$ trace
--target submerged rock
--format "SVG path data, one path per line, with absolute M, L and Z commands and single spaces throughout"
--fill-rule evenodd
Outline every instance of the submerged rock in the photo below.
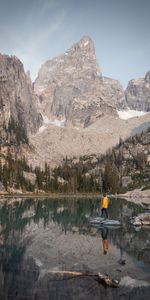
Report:
M 91 220 L 90 221 L 91 224 L 100 224 L 109 226 L 110 225 L 115 225 L 113 226 L 118 225 L 120 225 L 120 221 L 119 220 L 105 219 L 101 217 L 97 217 Z
M 144 212 L 146 213 L 139 214 L 131 219 L 131 224 L 135 226 L 150 225 L 150 212 Z

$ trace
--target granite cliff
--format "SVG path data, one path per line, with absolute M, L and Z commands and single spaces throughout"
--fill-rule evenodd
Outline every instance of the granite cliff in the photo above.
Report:
M 16 143 L 16 139 L 20 144 L 19 138 L 23 140 L 20 142 L 26 142 L 28 134 L 36 132 L 39 127 L 42 123 L 42 118 L 36 107 L 35 102 L 36 97 L 33 92 L 30 78 L 29 74 L 25 74 L 23 65 L 18 58 L 14 56 L 0 55 L 0 138 L 1 144 L 8 143 Z
M 102 73 L 97 61 L 93 41 L 87 36 L 82 38 L 79 42 L 75 44 L 63 54 L 53 59 L 46 62 L 41 68 L 35 81 L 34 86 L 35 93 L 39 96 L 39 104 L 42 114 L 47 116 L 48 118 L 53 119 L 65 120 L 66 123 L 70 122 L 72 125 L 85 127 L 105 115 L 112 115 L 117 116 L 115 107 L 117 102 L 123 102 L 124 94 L 121 84 L 117 81 L 102 76 Z
M 150 112 L 150 70 L 145 76 L 145 78 L 134 79 L 130 81 L 125 92 L 126 103 L 129 108 L 132 109 L 142 111 Z

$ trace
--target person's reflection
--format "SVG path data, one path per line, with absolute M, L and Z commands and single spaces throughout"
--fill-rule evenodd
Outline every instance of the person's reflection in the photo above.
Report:
M 103 251 L 104 255 L 106 255 L 108 251 L 109 245 L 108 238 L 107 240 L 108 232 L 108 228 L 107 227 L 103 227 L 101 230 L 101 234 L 103 246 Z

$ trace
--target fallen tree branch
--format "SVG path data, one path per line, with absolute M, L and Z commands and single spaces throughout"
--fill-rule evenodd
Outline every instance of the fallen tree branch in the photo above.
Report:
M 96 280 L 101 284 L 105 286 L 106 287 L 111 287 L 115 288 L 119 287 L 119 281 L 111 278 L 107 275 L 104 275 L 99 272 L 98 274 L 88 273 L 77 272 L 71 271 L 48 271 L 48 274 L 57 276 L 57 280 L 56 278 L 55 281 L 72 279 L 78 277 L 92 277 Z
M 98 273 L 98 281 L 104 285 L 106 286 L 113 287 L 119 287 L 119 281 L 117 280 L 115 280 L 111 278 L 107 275 L 104 275 L 100 273 Z

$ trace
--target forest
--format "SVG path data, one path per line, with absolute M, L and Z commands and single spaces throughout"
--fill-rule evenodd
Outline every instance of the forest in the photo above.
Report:
M 150 128 L 146 131 L 129 138 L 124 141 L 120 140 L 118 144 L 104 155 L 93 155 L 70 158 L 65 157 L 61 165 L 52 169 L 46 162 L 43 168 L 37 166 L 34 168 L 26 162 L 25 157 L 18 158 L 17 155 L 12 154 L 11 148 L 10 144 L 7 148 L 7 153 L 4 154 L 2 150 L 2 145 L 0 148 L 0 181 L 5 190 L 9 192 L 17 190 L 21 190 L 23 192 L 32 192 L 73 193 L 92 193 L 105 191 L 112 194 L 124 192 L 137 187 L 150 188 L 150 165 L 147 160 L 150 153 L 150 145 L 149 141 L 150 137 Z M 130 176 L 130 183 L 126 186 L 123 185 L 123 181 L 122 179 Z

